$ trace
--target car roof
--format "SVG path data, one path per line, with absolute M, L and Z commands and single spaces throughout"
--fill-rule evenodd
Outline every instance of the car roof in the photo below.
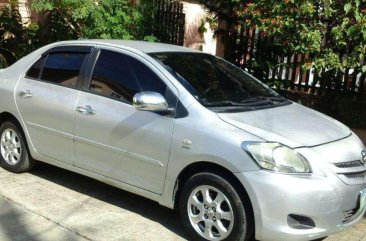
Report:
M 199 51 L 175 45 L 167 44 L 152 42 L 141 41 L 123 40 L 117 40 L 97 39 L 93 39 L 91 40 L 85 40 L 67 41 L 63 41 L 58 43 L 59 46 L 73 44 L 97 44 L 128 48 L 140 51 L 148 54 L 151 53 L 174 52 L 191 52 L 202 53 Z

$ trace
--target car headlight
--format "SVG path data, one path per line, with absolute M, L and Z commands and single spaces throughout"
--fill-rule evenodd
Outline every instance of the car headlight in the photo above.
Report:
M 290 148 L 279 143 L 272 143 L 250 142 L 242 142 L 242 148 L 264 169 L 284 173 L 312 173 L 311 167 L 308 161 L 301 155 L 294 150 Z

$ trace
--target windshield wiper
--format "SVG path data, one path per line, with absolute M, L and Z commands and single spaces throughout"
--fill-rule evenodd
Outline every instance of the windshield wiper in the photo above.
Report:
M 287 99 L 281 96 L 275 96 L 271 97 L 268 97 L 266 98 L 272 101 L 279 102 L 284 102 L 289 101 Z
M 278 102 L 282 103 L 287 101 L 288 100 L 280 96 L 273 96 L 271 97 L 256 97 L 243 100 L 239 102 L 229 101 L 220 101 L 207 103 L 203 103 L 208 107 L 248 107 L 267 106 L 269 105 L 272 106 L 276 104 L 273 102 Z
M 252 98 L 245 100 L 240 101 L 241 104 L 248 106 L 254 106 L 252 107 L 261 106 L 272 105 L 274 104 L 273 101 L 265 97 L 254 97 L 256 98 Z
M 251 98 L 240 101 L 240 103 L 245 104 L 258 102 L 267 101 L 269 100 L 265 97 L 253 97 L 255 98 Z
M 215 102 L 205 103 L 205 106 L 210 107 L 216 107 L 233 106 L 244 106 L 246 105 L 241 103 L 230 101 L 219 101 Z
M 255 103 L 256 105 L 267 104 L 270 102 L 273 104 L 275 103 L 273 102 L 284 102 L 288 100 L 280 96 L 272 96 L 270 97 L 258 97 L 252 98 L 245 100 L 240 101 L 240 103 L 246 103 L 244 104 L 251 103 Z
M 241 102 L 225 101 L 221 101 L 208 103 L 204 104 L 208 107 L 251 107 L 267 105 L 272 105 L 273 103 L 273 102 L 269 100 L 264 99 L 262 100 L 254 100 Z

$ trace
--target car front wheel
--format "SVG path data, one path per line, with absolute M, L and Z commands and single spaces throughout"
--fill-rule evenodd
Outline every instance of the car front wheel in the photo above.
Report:
M 201 173 L 193 176 L 186 182 L 181 193 L 179 205 L 182 222 L 189 234 L 193 240 L 226 241 L 246 241 L 251 235 L 253 230 L 251 221 L 248 214 L 249 210 L 249 205 L 244 203 L 233 186 L 222 177 L 215 174 L 207 173 Z

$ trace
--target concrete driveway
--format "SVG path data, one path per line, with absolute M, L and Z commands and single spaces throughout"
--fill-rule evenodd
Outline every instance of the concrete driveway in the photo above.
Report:
M 119 240 L 154 241 L 187 240 L 176 213 L 170 210 L 160 206 L 156 203 L 138 196 L 128 193 L 93 180 L 46 164 L 40 164 L 30 173 L 15 175 L 0 168 L 0 241 L 51 241 L 96 240 L 107 241 Z M 366 216 L 362 222 L 350 230 L 328 238 L 327 241 L 366 241 Z

